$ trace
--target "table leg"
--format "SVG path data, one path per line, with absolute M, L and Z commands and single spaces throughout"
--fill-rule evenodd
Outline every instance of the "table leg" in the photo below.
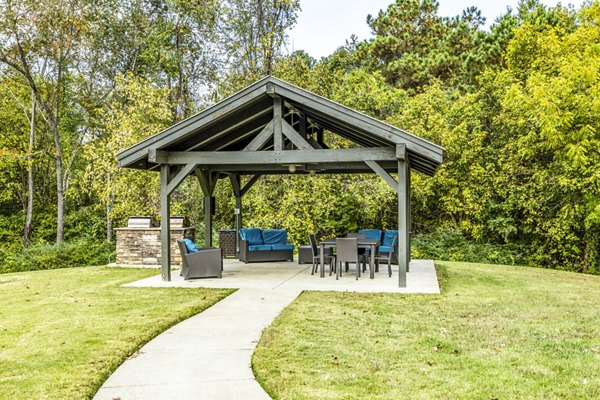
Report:
M 324 259 L 325 245 L 321 244 L 320 247 L 320 276 L 322 279 L 325 275 L 324 264 Z
M 375 252 L 376 246 L 372 245 L 370 247 L 370 279 L 374 279 L 374 268 Z

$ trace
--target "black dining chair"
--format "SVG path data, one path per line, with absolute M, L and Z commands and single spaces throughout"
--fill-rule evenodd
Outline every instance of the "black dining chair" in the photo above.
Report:
M 342 270 L 341 263 L 356 263 L 356 279 L 360 278 L 361 271 L 360 264 L 361 258 L 358 253 L 357 238 L 336 238 L 336 254 L 335 259 L 336 281 L 342 274 Z
M 394 257 L 397 257 L 397 251 L 398 251 L 397 247 L 398 236 L 395 236 L 392 242 L 389 253 L 376 253 L 374 258 L 375 264 L 375 271 L 379 273 L 379 262 L 387 262 L 388 268 L 388 273 L 391 278 L 392 274 L 391 264 Z
M 320 249 L 317 244 L 316 238 L 314 234 L 309 234 L 308 236 L 312 251 L 313 259 L 311 274 L 312 275 L 317 272 L 320 265 Z M 324 256 L 324 262 L 329 262 L 330 266 L 330 275 L 332 270 L 334 257 L 332 255 L 325 253 Z

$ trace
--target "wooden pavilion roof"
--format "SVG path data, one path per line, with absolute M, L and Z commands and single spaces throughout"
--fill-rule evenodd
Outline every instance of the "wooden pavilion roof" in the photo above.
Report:
M 183 121 L 117 154 L 119 166 L 147 170 L 158 170 L 160 164 L 188 164 L 194 154 L 193 162 L 206 170 L 240 174 L 265 174 L 288 173 L 289 164 L 296 164 L 298 173 L 306 173 L 312 169 L 320 173 L 361 173 L 374 171 L 365 162 L 377 162 L 384 171 L 393 172 L 398 167 L 394 157 L 382 156 L 387 147 L 395 155 L 399 144 L 404 149 L 411 169 L 432 176 L 443 159 L 443 148 L 406 131 L 383 122 L 269 75 L 226 99 Z M 331 132 L 349 140 L 353 148 L 360 149 L 357 157 L 347 157 L 345 152 L 330 148 L 324 141 L 323 131 Z M 282 120 L 279 131 L 283 130 L 279 144 L 273 132 L 276 115 Z M 286 150 L 305 150 L 304 157 L 295 157 L 296 152 Z M 281 104 L 282 109 L 279 115 L 273 104 Z M 250 149 L 259 154 L 255 158 L 248 155 Z M 267 154 L 272 154 L 267 162 L 263 156 Z M 363 163 L 359 158 L 363 153 L 365 158 Z

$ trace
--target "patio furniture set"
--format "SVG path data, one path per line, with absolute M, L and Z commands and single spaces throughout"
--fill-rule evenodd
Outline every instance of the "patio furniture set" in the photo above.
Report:
M 362 265 L 362 272 L 366 272 L 366 267 L 368 263 L 370 279 L 374 279 L 374 273 L 379 271 L 379 266 L 382 261 L 388 264 L 388 276 L 392 276 L 391 263 L 397 264 L 397 249 L 398 231 L 394 230 L 382 231 L 375 229 L 364 229 L 354 233 L 348 233 L 345 238 L 328 239 L 320 242 L 318 248 L 314 235 L 309 235 L 313 257 L 312 275 L 320 269 L 320 277 L 325 277 L 325 263 L 329 262 L 329 275 L 335 272 L 337 280 L 342 275 L 344 268 L 347 273 L 351 262 L 356 266 L 356 280 L 361 276 L 361 263 Z M 332 254 L 331 249 L 336 249 L 335 254 Z
M 361 229 L 356 233 L 349 233 L 345 238 L 335 238 L 317 242 L 315 235 L 309 235 L 310 246 L 300 246 L 299 251 L 299 263 L 307 262 L 312 263 L 311 275 L 320 270 L 320 277 L 325 277 L 325 263 L 329 264 L 329 275 L 336 274 L 336 279 L 349 270 L 349 264 L 353 262 L 356 266 L 356 280 L 360 277 L 362 272 L 366 272 L 366 267 L 368 263 L 370 279 L 374 279 L 374 273 L 378 272 L 380 263 L 386 263 L 388 267 L 388 276 L 392 275 L 391 264 L 397 264 L 397 252 L 398 230 Z M 292 261 L 295 246 L 287 242 L 287 230 L 274 229 L 244 228 L 239 230 L 239 260 L 245 263 L 257 262 Z M 197 252 L 189 252 L 183 240 L 177 240 L 179 248 L 182 255 L 182 269 L 181 274 L 185 279 L 214 277 L 222 278 L 222 250 L 213 248 L 202 248 Z

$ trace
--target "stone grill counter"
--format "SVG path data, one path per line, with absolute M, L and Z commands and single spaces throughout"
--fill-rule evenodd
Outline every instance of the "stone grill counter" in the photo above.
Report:
M 116 265 L 161 265 L 161 237 L 160 228 L 155 227 L 139 228 L 116 228 Z M 183 227 L 170 229 L 171 266 L 181 265 L 181 256 L 176 241 L 183 238 L 183 234 L 186 229 L 195 230 L 194 228 Z

